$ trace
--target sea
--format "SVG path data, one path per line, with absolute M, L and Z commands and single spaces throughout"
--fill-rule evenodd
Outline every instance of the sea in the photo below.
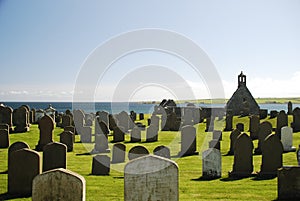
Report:
M 131 112 L 129 111 L 134 111 L 137 113 L 146 113 L 151 114 L 154 110 L 155 103 L 131 102 L 74 102 L 17 102 L 3 102 L 3 104 L 9 106 L 14 109 L 18 108 L 22 105 L 28 105 L 32 109 L 41 109 L 45 110 L 50 105 L 58 111 L 56 112 L 63 113 L 67 110 L 81 109 L 88 113 L 95 113 L 98 111 L 106 111 L 112 114 L 116 114 L 122 111 Z M 271 103 L 273 104 L 259 104 L 261 109 L 268 109 L 268 111 L 275 110 L 279 111 L 283 110 L 287 112 L 288 108 L 287 109 L 287 104 L 277 104 Z M 226 106 L 223 104 L 195 104 L 196 106 L 203 107 L 216 107 L 220 108 Z M 293 108 L 300 107 L 300 104 L 293 104 Z M 176 104 L 181 107 L 186 106 L 186 103 L 182 104 Z

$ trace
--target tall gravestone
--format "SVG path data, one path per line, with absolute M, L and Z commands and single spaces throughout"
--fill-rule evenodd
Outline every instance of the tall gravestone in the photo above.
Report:
M 272 132 L 272 124 L 270 122 L 266 121 L 261 123 L 260 122 L 258 133 L 258 146 L 255 150 L 255 154 L 261 154 L 262 152 L 261 150 L 262 144 L 267 136 L 271 134 Z
M 300 130 L 300 108 L 298 107 L 296 107 L 293 111 L 293 120 L 292 124 L 293 132 L 299 132 Z
M 86 183 L 84 177 L 78 174 L 66 169 L 58 168 L 60 169 L 56 169 L 49 171 L 45 172 L 35 177 L 33 181 L 32 192 L 32 201 L 46 201 L 51 200 L 74 201 L 85 201 L 86 195 Z
M 83 134 L 81 133 L 85 131 L 82 131 L 82 129 L 84 126 L 85 115 L 83 111 L 81 110 L 74 110 L 73 113 L 74 122 L 76 130 L 78 133 Z
M 233 116 L 231 111 L 227 111 L 226 116 L 225 123 L 225 127 L 224 131 L 231 131 L 233 130 L 232 126 L 233 122 Z
M 31 195 L 32 191 L 32 182 L 35 176 L 36 176 L 41 173 L 40 166 L 40 157 L 38 153 L 38 152 L 31 150 L 25 148 L 25 149 L 18 150 L 11 153 L 10 159 L 10 163 L 8 169 L 8 193 L 13 195 L 16 194 L 20 196 L 27 196 Z
M 236 140 L 241 133 L 238 129 L 236 129 L 232 131 L 230 135 L 230 151 L 229 149 L 228 155 L 233 155 L 234 153 L 234 148 L 236 141 Z
M 281 128 L 281 141 L 283 146 L 284 152 L 293 152 L 297 150 L 295 149 L 297 148 L 293 147 L 293 132 L 292 128 L 286 126 Z
M 262 147 L 262 160 L 261 169 L 259 173 L 259 176 L 264 177 L 269 177 L 276 176 L 277 174 L 277 170 L 282 167 L 282 161 L 283 147 L 281 142 L 278 137 L 272 134 L 270 134 L 264 141 Z
M 110 151 L 108 144 L 108 140 L 106 136 L 102 134 L 96 134 L 95 137 L 95 145 L 93 150 L 92 153 L 109 153 Z
M 155 125 L 151 125 L 147 128 L 146 133 L 146 141 L 149 142 L 154 142 L 158 141 L 158 129 Z
M 73 133 L 70 131 L 65 131 L 61 133 L 60 136 L 60 143 L 62 143 L 66 145 L 67 147 L 67 151 L 69 152 L 73 151 L 74 137 L 74 133 Z
M 260 119 L 258 115 L 252 115 L 248 118 L 250 119 L 249 126 L 249 130 L 251 139 L 254 140 L 258 139 L 258 133 L 260 121 Z
M 62 117 L 62 126 L 61 124 L 62 128 L 64 128 L 68 126 L 72 126 L 72 117 L 70 115 L 64 114 Z
M 212 148 L 210 148 L 202 152 L 202 178 L 205 179 L 213 179 L 220 178 L 222 173 L 222 166 L 221 155 L 220 150 Z
M 117 143 L 113 145 L 112 161 L 112 163 L 121 163 L 125 161 L 126 146 L 125 145 L 120 143 Z
M 92 136 L 92 128 L 87 126 L 83 126 L 81 129 L 80 138 L 81 142 L 84 143 L 91 143 L 92 139 L 91 140 Z
M 109 157 L 105 155 L 97 155 L 93 157 L 92 166 L 92 175 L 109 175 L 110 169 L 110 157 Z
M 281 139 L 281 128 L 285 126 L 288 126 L 288 116 L 285 112 L 284 110 L 281 110 L 277 116 L 277 121 L 275 135 L 278 135 L 276 136 L 280 138 L 278 139 Z
M 8 148 L 9 146 L 9 130 L 5 129 L 0 129 L 0 148 Z
M 58 168 L 65 168 L 66 170 L 66 163 L 67 165 L 66 159 L 67 147 L 65 144 L 53 142 L 44 146 L 43 151 L 43 172 Z
M 42 151 L 44 146 L 49 143 L 53 142 L 52 136 L 53 138 L 53 132 L 54 126 L 55 124 L 53 120 L 49 115 L 45 115 L 40 119 L 39 123 L 40 137 L 38 144 L 37 146 L 36 144 L 36 150 L 41 151 Z
M 293 107 L 292 103 L 290 100 L 288 103 L 288 115 L 292 115 Z
M 198 152 L 196 150 L 196 129 L 192 126 L 187 125 L 187 126 L 182 127 L 181 132 L 181 150 L 178 155 L 181 156 L 185 156 L 198 154 Z
M 247 177 L 252 175 L 253 169 L 253 150 L 254 146 L 253 145 L 252 140 L 247 134 L 243 133 L 244 134 L 240 134 L 236 140 L 234 148 L 234 160 L 233 169 L 230 173 L 230 176 L 235 177 Z
M 141 140 L 141 129 L 138 127 L 134 127 L 131 131 L 130 135 L 131 139 L 130 137 L 131 140 L 129 141 L 134 142 L 140 142 Z
M 149 151 L 143 146 L 137 145 L 139 146 L 135 146 L 130 149 L 128 153 L 128 159 L 131 160 L 144 156 L 149 154 Z
M 179 200 L 178 181 L 178 167 L 176 163 L 170 160 L 157 156 L 149 155 L 132 161 L 126 164 L 124 171 L 124 201 L 147 201 L 168 200 L 177 201 Z

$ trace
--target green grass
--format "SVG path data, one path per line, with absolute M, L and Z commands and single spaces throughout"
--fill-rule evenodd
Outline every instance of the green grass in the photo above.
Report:
M 211 138 L 212 132 L 205 133 L 205 123 L 195 125 L 197 132 L 197 148 L 200 154 L 181 158 L 171 158 L 179 165 L 179 192 L 180 200 L 186 201 L 199 200 L 274 200 L 277 196 L 277 178 L 266 180 L 256 180 L 252 177 L 238 180 L 232 180 L 228 179 L 228 172 L 232 170 L 233 160 L 233 156 L 227 156 L 222 156 L 222 178 L 210 181 L 203 181 L 199 180 L 202 173 L 202 166 L 201 155 L 202 151 L 208 148 L 208 142 Z M 124 190 L 123 170 L 126 163 L 116 164 L 111 164 L 111 171 L 109 176 L 91 176 L 92 155 L 79 155 L 86 153 L 93 148 L 93 144 L 83 144 L 79 143 L 79 136 L 76 136 L 76 141 L 73 152 L 67 153 L 67 168 L 85 177 L 86 181 L 86 201 L 107 200 L 114 201 L 123 200 L 123 188 Z M 180 150 L 180 132 L 159 132 L 159 141 L 154 143 L 129 143 L 129 135 L 126 136 L 126 151 L 128 152 L 130 148 L 136 145 L 143 145 L 152 153 L 154 148 L 159 145 L 165 145 L 171 148 L 171 155 L 176 155 Z M 38 142 L 39 132 L 37 125 L 31 125 L 30 132 L 19 134 L 10 134 L 10 144 L 17 141 L 24 141 L 28 143 L 33 150 Z M 223 132 L 223 140 L 221 143 L 221 153 L 224 155 L 228 152 L 230 143 L 229 138 L 230 132 Z M 294 152 L 283 154 L 283 165 L 297 165 L 296 156 Z M 7 170 L 7 149 L 0 149 L 0 172 Z M 0 194 L 7 193 L 7 174 L 0 174 Z M 253 158 L 254 170 L 259 172 L 261 163 L 261 156 L 256 154 Z M 233 125 L 239 122 L 244 123 L 246 132 L 248 128 L 249 117 L 238 118 L 234 116 Z M 215 124 L 215 129 L 224 129 L 225 121 L 216 119 Z M 298 147 L 300 143 L 300 133 L 295 133 L 293 144 Z M 59 141 L 58 134 L 62 132 L 62 128 L 55 128 L 54 135 L 54 140 Z M 277 119 L 269 119 L 275 128 Z M 142 135 L 142 141 L 145 141 L 145 133 L 143 130 Z M 31 198 L 13 199 L 16 200 L 31 200 Z M 290 115 L 289 123 L 293 120 Z M 258 141 L 254 141 L 255 148 Z M 146 123 L 145 119 L 142 123 Z M 39 152 L 41 156 L 43 152 Z M 126 162 L 128 161 L 126 155 Z

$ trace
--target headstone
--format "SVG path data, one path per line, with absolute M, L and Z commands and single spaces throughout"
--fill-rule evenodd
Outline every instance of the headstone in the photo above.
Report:
M 214 130 L 213 133 L 213 139 L 221 141 L 222 139 L 222 131 L 218 130 Z
M 67 147 L 65 144 L 53 142 L 44 146 L 43 151 L 43 172 L 54 169 L 59 168 L 66 168 L 66 157 Z
M 53 142 L 53 138 L 52 140 L 54 126 L 55 124 L 53 120 L 50 116 L 46 115 L 40 119 L 39 124 L 40 136 L 39 141 L 37 146 L 36 144 L 36 150 L 41 151 L 42 151 L 44 146 L 49 143 Z
M 128 115 L 125 111 L 120 112 L 117 116 L 118 122 L 119 122 L 118 126 L 120 126 L 124 128 L 124 131 L 128 131 L 129 127 L 129 119 L 130 119 Z
M 136 121 L 136 117 L 137 115 L 134 111 L 130 111 L 130 117 L 133 122 Z
M 98 118 L 97 116 L 98 122 L 102 121 L 108 126 L 110 122 L 109 113 L 105 111 L 100 111 L 98 114 Z
M 11 152 L 12 154 L 15 150 L 16 151 L 26 148 L 30 149 L 29 145 L 27 143 L 18 141 L 14 143 L 9 146 L 8 151 L 8 169 L 9 169 L 11 157 Z
M 233 155 L 234 153 L 234 148 L 236 141 L 236 140 L 241 133 L 238 129 L 236 129 L 232 131 L 230 135 L 230 151 L 229 149 L 228 155 Z
M 140 157 L 144 156 L 149 154 L 149 152 L 145 147 L 141 146 L 135 146 L 133 147 L 129 150 L 128 155 L 129 160 L 132 160 L 137 158 Z
M 282 159 L 283 147 L 281 142 L 278 137 L 272 134 L 271 134 L 267 136 L 262 145 L 262 160 L 261 169 L 259 173 L 259 176 L 263 177 L 276 176 L 277 174 L 277 169 L 282 167 Z
M 191 109 L 189 108 L 185 108 L 184 110 L 184 114 L 182 118 L 182 126 L 190 125 L 194 125 L 193 113 Z
M 230 173 L 230 176 L 235 177 L 247 177 L 252 175 L 253 169 L 253 150 L 254 146 L 253 145 L 252 140 L 247 134 L 243 133 L 244 134 L 240 134 L 236 140 L 234 148 L 234 160 L 233 169 Z
M 260 120 L 259 116 L 255 115 L 252 115 L 249 117 L 250 119 L 249 127 L 250 137 L 253 141 L 254 140 L 258 139 L 258 132 L 259 128 Z
M 267 118 L 268 114 L 268 110 L 266 109 L 260 109 L 259 111 L 259 115 L 260 119 L 263 119 Z
M 81 128 L 80 139 L 82 143 L 91 143 L 92 134 L 92 130 L 91 127 L 84 126 Z
M 295 149 L 297 148 L 293 147 L 293 132 L 292 128 L 286 126 L 281 128 L 281 141 L 283 146 L 284 152 L 293 152 L 297 150 Z
M 109 132 L 110 134 L 109 128 L 105 122 L 97 118 L 96 120 L 95 127 L 95 134 L 102 134 L 106 136 L 108 136 Z
M 141 113 L 139 115 L 139 120 L 144 120 L 144 115 L 145 114 Z
M 13 111 L 13 123 L 15 127 L 14 130 L 14 132 L 27 132 L 31 129 L 29 129 L 29 124 L 28 120 L 29 112 L 26 107 L 22 106 Z
M 69 115 L 66 114 L 62 116 L 62 127 L 64 128 L 68 126 L 72 126 L 72 117 Z
M 275 110 L 271 110 L 270 113 L 270 119 L 275 118 L 277 117 L 278 113 L 279 112 Z
M 209 117 L 207 117 L 206 120 L 206 128 L 205 132 L 212 132 L 214 129 L 214 123 L 215 117 L 213 116 Z
M 158 141 L 158 128 L 156 126 L 152 125 L 151 125 L 147 128 L 146 133 L 146 141 L 149 142 L 154 142 Z
M 103 134 L 96 134 L 95 137 L 95 144 L 94 148 L 92 152 L 93 154 L 96 153 L 109 153 L 110 151 L 108 144 L 108 140 L 106 136 Z
M 78 133 L 82 134 L 83 130 L 82 132 L 82 129 L 84 126 L 85 115 L 83 111 L 81 110 L 74 110 L 73 112 L 75 128 Z
M 114 127 L 113 130 L 113 142 L 123 142 L 125 138 L 124 135 L 125 135 L 125 131 L 124 127 L 118 126 L 116 127 Z
M 131 131 L 131 137 L 130 139 L 132 139 L 129 141 L 134 142 L 140 142 L 141 140 L 141 129 L 138 127 L 134 127 Z
M 120 143 L 117 143 L 113 145 L 112 159 L 112 163 L 121 163 L 125 161 L 126 146 L 125 145 Z
M 0 123 L 0 129 L 7 130 L 9 131 L 9 125 L 8 124 L 4 124 Z
M 86 193 L 86 183 L 84 177 L 78 174 L 66 169 L 59 168 L 45 172 L 35 177 L 33 181 L 32 192 L 32 201 L 48 201 L 53 200 L 74 201 L 85 201 Z
M 150 120 L 151 122 L 150 126 L 151 125 L 152 125 L 158 128 L 159 128 L 159 117 L 155 115 L 152 115 Z
M 278 188 L 277 186 L 278 194 L 278 200 L 300 200 L 300 167 L 294 166 L 291 166 L 287 167 L 283 167 L 278 170 Z
M 218 140 L 212 140 L 210 141 L 209 142 L 209 148 L 214 148 L 220 150 L 220 141 Z
M 211 179 L 220 178 L 221 176 L 222 171 L 221 158 L 221 154 L 219 150 L 217 149 L 211 148 L 207 150 L 206 149 L 203 153 L 202 151 L 202 178 L 205 179 Z
M 163 158 L 158 156 L 149 155 L 132 161 L 126 164 L 124 172 L 124 201 L 149 201 L 168 200 L 177 201 L 179 200 L 178 181 L 178 167 L 176 163 L 168 159 Z
M 179 156 L 185 156 L 198 154 L 198 152 L 196 150 L 197 146 L 196 145 L 196 129 L 192 126 L 187 125 L 187 126 L 182 127 L 181 132 L 181 150 L 178 155 Z
M 35 123 L 39 123 L 40 120 L 45 114 L 44 110 L 40 109 L 38 109 L 37 111 L 36 109 L 35 116 Z
M 260 122 L 258 133 L 258 146 L 255 150 L 255 154 L 261 154 L 262 152 L 261 153 L 261 148 L 262 144 L 266 137 L 272 133 L 272 124 L 270 122 L 266 121 L 261 123 Z
M 110 171 L 110 157 L 109 157 L 105 155 L 97 155 L 93 157 L 92 166 L 92 175 L 109 175 Z
M 73 133 L 70 131 L 65 131 L 61 133 L 60 136 L 60 143 L 62 143 L 66 145 L 67 147 L 67 151 L 69 152 L 73 151 L 74 137 L 74 133 Z
M 236 130 L 237 128 L 240 132 L 244 132 L 244 124 L 242 123 L 237 123 L 236 126 Z
M 13 123 L 12 119 L 13 109 L 11 107 L 5 106 L 0 105 L 0 123 L 3 124 L 7 124 L 9 127 L 10 132 L 13 131 Z
M 35 176 L 36 176 L 41 173 L 40 166 L 40 158 L 39 154 L 35 151 L 26 148 L 16 151 L 12 152 L 10 155 L 10 163 L 8 167 L 8 193 L 13 195 L 16 194 L 20 196 L 27 196 L 31 195 L 32 191 L 32 182 Z
M 288 103 L 288 115 L 292 115 L 293 107 L 292 103 L 290 100 Z
M 171 157 L 170 153 L 170 149 L 167 147 L 163 145 L 159 145 L 161 146 L 158 146 L 153 150 L 153 154 L 159 156 L 170 159 Z
M 0 129 L 0 148 L 8 148 L 9 146 L 9 130 L 5 129 Z
M 113 130 L 113 128 L 117 126 L 117 120 L 113 115 L 109 114 L 109 125 L 108 123 L 109 127 L 109 130 Z
M 300 108 L 298 107 L 296 107 L 293 111 L 293 120 L 292 124 L 293 132 L 299 132 L 300 130 Z
M 224 131 L 232 131 L 233 130 L 232 126 L 233 118 L 232 112 L 227 111 L 226 116 L 225 123 L 225 127 Z
M 275 136 L 276 134 L 278 138 L 279 137 L 280 140 L 281 138 L 281 128 L 285 126 L 288 126 L 288 116 L 285 112 L 284 110 L 281 110 L 277 116 L 277 120 L 276 129 Z

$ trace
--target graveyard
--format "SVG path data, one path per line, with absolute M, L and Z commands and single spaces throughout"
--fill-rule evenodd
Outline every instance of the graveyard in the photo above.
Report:
M 157 139 L 151 140 L 152 138 L 147 137 L 147 130 L 142 130 L 140 140 L 135 141 L 131 139 L 129 132 L 125 132 L 124 139 L 118 140 L 114 139 L 113 132 L 107 133 L 108 141 L 107 153 L 100 153 L 112 159 L 114 154 L 113 145 L 118 143 L 122 144 L 126 148 L 124 161 L 118 161 L 110 163 L 110 170 L 104 175 L 98 175 L 92 174 L 92 167 L 93 157 L 99 154 L 92 152 L 95 148 L 94 140 L 96 136 L 92 135 L 86 142 L 81 142 L 80 135 L 75 135 L 75 139 L 72 151 L 67 152 L 66 157 L 66 169 L 81 175 L 86 180 L 86 200 L 124 200 L 124 169 L 129 160 L 129 150 L 136 146 L 143 146 L 152 155 L 155 148 L 161 145 L 167 146 L 170 150 L 171 160 L 177 164 L 178 168 L 178 190 L 179 200 L 273 200 L 277 199 L 277 177 L 260 177 L 256 174 L 252 174 L 245 177 L 234 177 L 230 176 L 229 171 L 232 174 L 234 162 L 234 155 L 228 155 L 230 148 L 230 136 L 232 131 L 223 131 L 226 125 L 226 118 L 215 118 L 214 123 L 214 130 L 222 131 L 222 138 L 219 142 L 221 157 L 221 177 L 209 178 L 202 177 L 202 152 L 208 149 L 210 142 L 214 137 L 214 132 L 210 131 L 206 132 L 206 120 L 193 125 L 196 132 L 196 150 L 192 150 L 192 153 L 185 156 L 178 155 L 181 151 L 181 143 L 182 141 L 180 131 L 162 131 L 159 129 Z M 8 154 L 8 148 L 0 148 L 0 198 L 3 200 L 31 200 L 30 196 L 25 198 L 15 197 L 7 193 L 8 189 L 8 176 L 7 172 Z M 39 137 L 40 133 L 38 124 L 31 124 L 29 131 L 9 134 L 9 143 L 10 145 L 17 141 L 26 142 L 31 149 L 38 149 L 41 142 Z M 249 116 L 233 116 L 232 123 L 232 127 L 243 125 L 244 133 L 248 136 L 252 135 L 250 134 Z M 296 152 L 287 152 L 282 154 L 282 162 L 283 166 L 297 166 Z M 261 154 L 253 154 L 253 172 L 258 172 L 261 170 L 262 158 Z M 275 134 L 278 119 L 269 116 L 259 120 L 260 123 L 267 121 L 271 123 L 273 129 L 271 133 Z M 60 135 L 65 130 L 55 125 L 53 131 L 53 142 L 60 142 Z M 293 132 L 293 146 L 297 148 L 300 143 L 300 132 Z M 138 117 L 135 123 L 140 123 L 148 127 L 148 120 L 151 114 L 144 114 L 144 119 L 140 121 Z M 37 151 L 40 156 L 40 164 L 42 167 L 43 161 L 43 151 Z M 293 116 L 288 114 L 288 126 L 293 122 Z M 258 140 L 253 140 L 253 152 L 258 145 Z M 96 130 L 94 122 L 90 127 L 93 134 Z M 26 169 L 24 165 L 20 164 L 21 169 Z

